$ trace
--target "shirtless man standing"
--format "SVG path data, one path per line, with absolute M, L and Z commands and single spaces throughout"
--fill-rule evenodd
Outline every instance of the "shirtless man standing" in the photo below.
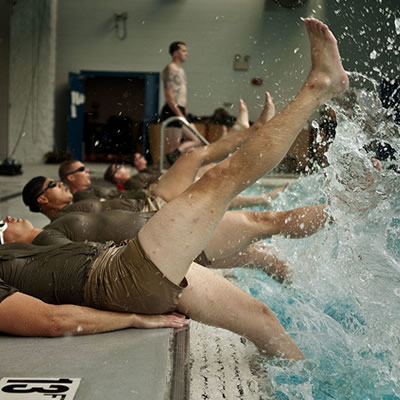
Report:
M 162 71 L 162 77 L 166 102 L 161 112 L 161 122 L 173 116 L 178 116 L 187 119 L 187 83 L 186 74 L 182 66 L 187 58 L 187 50 L 185 42 L 177 41 L 170 44 L 169 50 L 172 60 Z M 180 155 L 188 149 L 192 147 L 200 145 L 200 140 L 188 129 L 179 122 L 175 121 L 170 124 L 165 130 L 167 139 L 167 160 L 172 165 Z M 185 140 L 181 143 L 182 138 Z

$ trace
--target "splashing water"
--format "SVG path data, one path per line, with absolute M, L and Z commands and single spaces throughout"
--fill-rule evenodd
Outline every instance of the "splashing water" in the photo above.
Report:
M 377 87 L 376 82 L 369 82 L 371 90 L 354 90 L 347 99 L 331 103 L 337 115 L 338 125 L 335 139 L 327 154 L 330 166 L 316 174 L 301 178 L 287 189 L 276 201 L 275 209 L 287 209 L 324 201 L 328 203 L 327 208 L 335 222 L 312 236 L 301 240 L 273 238 L 272 242 L 281 257 L 286 259 L 294 268 L 294 283 L 288 288 L 273 282 L 260 272 L 248 271 L 237 273 L 242 287 L 269 305 L 307 357 L 307 361 L 282 365 L 281 361 L 265 361 L 269 384 L 276 399 L 353 399 L 400 399 L 400 218 L 399 214 L 400 174 L 383 166 L 382 172 L 372 168 L 371 155 L 362 147 L 374 138 L 388 141 L 398 153 L 396 162 L 400 163 L 400 127 L 391 121 L 373 89 Z

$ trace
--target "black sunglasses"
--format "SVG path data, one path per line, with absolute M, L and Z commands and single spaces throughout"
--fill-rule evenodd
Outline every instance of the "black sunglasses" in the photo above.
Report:
M 0 220 L 0 244 L 3 245 L 4 243 L 4 233 L 8 226 L 7 222 Z
M 116 172 L 123 167 L 124 164 L 116 164 L 112 172 L 112 177 L 114 178 Z
M 44 189 L 40 192 L 39 193 L 36 197 L 36 200 L 49 189 L 53 188 L 57 186 L 58 181 L 52 180 L 51 182 L 50 180 L 46 188 Z
M 78 172 L 82 172 L 87 168 L 84 165 L 80 167 L 75 170 L 72 171 L 67 173 L 66 175 L 65 173 L 65 177 L 69 176 L 70 175 L 74 174 Z

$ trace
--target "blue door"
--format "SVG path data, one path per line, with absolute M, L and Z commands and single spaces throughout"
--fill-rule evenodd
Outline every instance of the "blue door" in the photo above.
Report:
M 112 77 L 137 78 L 144 79 L 145 84 L 144 103 L 144 114 L 142 138 L 144 155 L 148 150 L 147 127 L 149 123 L 153 122 L 157 119 L 159 104 L 159 73 L 145 72 L 122 72 L 100 71 L 81 71 L 79 74 L 75 73 L 69 73 L 69 110 L 67 146 L 74 159 L 83 160 L 84 124 L 86 79 L 90 77 Z
M 67 142 L 67 148 L 72 154 L 73 159 L 82 160 L 83 156 L 83 138 L 84 116 L 85 88 L 85 82 L 84 78 L 81 74 L 73 73 L 69 73 L 69 106 L 68 119 Z

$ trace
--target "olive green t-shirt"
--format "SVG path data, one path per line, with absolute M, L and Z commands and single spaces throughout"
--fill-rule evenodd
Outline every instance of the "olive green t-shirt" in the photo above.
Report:
M 116 199 L 103 201 L 92 199 L 84 200 L 69 205 L 63 208 L 56 213 L 56 215 L 50 218 L 53 221 L 59 218 L 64 215 L 74 212 L 92 213 L 96 214 L 101 213 L 105 211 L 112 210 L 124 210 L 134 212 L 140 212 L 143 208 L 145 204 L 145 199 Z
M 151 166 L 141 171 L 134 175 L 126 181 L 123 185 L 126 191 L 138 191 L 142 189 L 146 189 L 149 185 L 157 181 L 161 174 L 159 170 L 156 166 Z
M 80 201 L 91 199 L 98 200 L 103 199 L 107 200 L 118 199 L 135 199 L 140 200 L 145 197 L 145 192 L 138 190 L 131 190 L 121 191 L 115 188 L 111 188 L 95 187 L 89 187 L 88 189 L 76 191 L 73 195 L 73 203 Z
M 13 293 L 19 291 L 51 304 L 72 304 L 81 305 L 83 301 L 84 288 L 90 267 L 99 254 L 111 245 L 111 243 L 71 243 L 61 246 L 57 245 L 47 246 L 37 246 L 25 243 L 10 243 L 0 247 L 0 302 Z
M 82 213 L 70 213 L 58 218 L 45 227 L 43 231 L 34 239 L 32 243 L 37 245 L 64 244 L 72 241 L 76 242 L 87 241 L 99 242 L 112 241 L 119 242 L 136 237 L 139 231 L 142 227 L 154 214 L 154 212 L 142 213 L 137 213 L 121 210 L 109 210 L 98 214 Z

